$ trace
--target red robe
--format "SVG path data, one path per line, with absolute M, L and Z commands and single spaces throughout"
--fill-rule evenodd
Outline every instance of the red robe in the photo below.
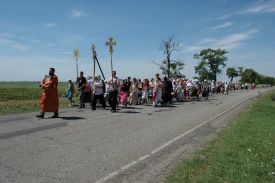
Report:
M 52 77 L 47 81 L 43 80 L 41 82 L 41 87 L 45 90 L 41 93 L 40 98 L 40 111 L 43 112 L 58 112 L 59 103 L 58 88 L 57 89 L 58 83 L 58 78 L 55 74 L 54 76 L 50 76 Z

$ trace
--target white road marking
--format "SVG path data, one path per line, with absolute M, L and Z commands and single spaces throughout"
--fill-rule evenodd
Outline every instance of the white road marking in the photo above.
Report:
M 245 102 L 255 97 L 256 96 L 254 96 L 246 99 L 228 109 L 218 114 L 206 121 L 189 130 L 182 134 L 181 134 L 173 139 L 166 143 L 149 153 L 143 156 L 138 158 L 137 160 L 133 161 L 117 170 L 102 178 L 95 182 L 96 183 L 101 183 L 105 182 L 110 179 L 116 176 L 127 169 L 128 169 L 146 159 L 167 147 L 168 146 L 177 141 L 183 137 L 194 131 L 199 128 L 213 120 L 228 112 L 233 109 Z
M 136 161 L 134 161 L 128 164 L 121 168 L 119 169 L 121 170 L 125 170 L 133 166 L 139 162 L 138 160 Z

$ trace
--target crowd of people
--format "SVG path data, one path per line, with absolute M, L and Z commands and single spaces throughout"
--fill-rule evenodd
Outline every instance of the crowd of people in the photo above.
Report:
M 238 83 L 219 82 L 205 80 L 201 83 L 198 79 L 190 80 L 182 78 L 173 78 L 169 81 L 167 77 L 161 78 L 159 74 L 155 74 L 155 78 L 147 79 L 142 79 L 144 80 L 129 77 L 126 79 L 119 79 L 116 75 L 116 71 L 113 71 L 113 76 L 107 80 L 102 80 L 100 75 L 95 77 L 95 82 L 93 83 L 90 76 L 85 79 L 82 71 L 76 83 L 80 92 L 80 108 L 86 107 L 84 103 L 91 102 L 92 110 L 96 110 L 96 105 L 98 98 L 103 108 L 106 108 L 106 100 L 110 104 L 112 112 L 116 112 L 116 106 L 120 105 L 123 108 L 127 108 L 128 105 L 150 105 L 154 107 L 159 106 L 166 106 L 170 104 L 174 101 L 180 102 L 198 100 L 201 98 L 208 99 L 209 95 L 218 94 L 223 94 L 227 95 L 230 91 L 234 91 L 240 89 L 246 89 L 254 87 L 247 84 L 242 85 Z M 73 92 L 71 87 L 73 83 L 69 80 L 67 90 L 68 98 L 73 106 L 73 102 L 71 98 Z
M 219 94 L 228 95 L 229 91 L 233 91 L 243 89 L 255 88 L 255 84 L 252 85 L 217 81 L 219 82 L 205 80 L 201 82 L 198 79 L 190 80 L 183 78 L 173 78 L 169 80 L 167 77 L 160 78 L 159 74 L 155 74 L 155 78 L 147 79 L 142 79 L 144 80 L 129 77 L 126 79 L 119 79 L 116 74 L 116 71 L 113 71 L 112 76 L 108 79 L 104 81 L 99 75 L 94 78 L 90 77 L 84 77 L 84 73 L 81 71 L 76 83 L 77 90 L 79 91 L 79 108 L 85 108 L 85 103 L 89 103 L 92 110 L 96 110 L 98 99 L 104 110 L 106 107 L 108 102 L 111 112 L 116 112 L 119 105 L 122 108 L 127 108 L 128 105 L 142 105 L 147 106 L 149 105 L 154 107 L 159 106 L 168 106 L 174 102 L 189 102 L 194 100 L 198 101 L 203 98 L 207 100 L 210 95 Z M 54 112 L 53 118 L 58 117 L 58 93 L 57 88 L 58 80 L 54 68 L 50 68 L 49 75 L 42 80 L 40 85 L 44 90 L 40 98 L 41 114 L 36 116 L 44 119 L 44 112 Z M 70 102 L 70 106 L 74 106 L 73 98 L 76 97 L 76 89 L 72 80 L 69 80 L 67 85 L 66 96 Z

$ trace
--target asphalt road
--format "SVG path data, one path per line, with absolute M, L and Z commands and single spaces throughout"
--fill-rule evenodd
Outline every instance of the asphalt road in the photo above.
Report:
M 60 112 L 61 119 L 38 119 L 34 118 L 35 113 L 22 114 L 0 117 L 0 183 L 58 183 L 107 182 L 161 182 L 163 173 L 176 159 L 189 150 L 193 153 L 193 148 L 210 137 L 210 133 L 218 131 L 218 126 L 224 126 L 231 110 L 239 111 L 248 101 L 244 102 L 245 100 L 258 95 L 259 91 L 239 91 L 225 95 L 211 97 L 208 101 L 177 103 L 170 107 L 154 107 L 132 106 L 127 109 L 122 109 L 117 113 L 110 113 L 110 111 L 99 108 L 95 111 L 74 108 Z M 242 105 L 236 105 L 243 101 Z

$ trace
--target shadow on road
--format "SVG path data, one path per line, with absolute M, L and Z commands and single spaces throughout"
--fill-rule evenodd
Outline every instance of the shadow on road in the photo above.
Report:
M 174 108 L 172 107 L 178 107 L 176 106 L 173 104 L 174 105 L 170 105 L 164 106 L 170 108 L 170 107 Z
M 80 117 L 59 117 L 60 119 L 67 120 L 79 120 L 84 119 L 86 118 Z
M 131 107 L 127 106 L 128 107 L 124 109 L 143 109 L 139 107 L 137 107 L 129 106 Z
M 132 114 L 136 113 L 140 113 L 142 112 L 134 111 L 122 111 L 118 113 L 126 113 L 131 114 L 132 112 Z
M 157 110 L 154 110 L 154 112 L 160 112 L 171 111 L 171 109 L 161 109 Z
M 18 136 L 31 134 L 36 132 L 41 131 L 57 128 L 66 126 L 67 124 L 63 122 L 58 123 L 50 124 L 48 125 L 40 126 L 28 129 L 24 129 L 11 132 L 0 134 L 0 139 L 7 139 L 12 137 L 16 137 Z

